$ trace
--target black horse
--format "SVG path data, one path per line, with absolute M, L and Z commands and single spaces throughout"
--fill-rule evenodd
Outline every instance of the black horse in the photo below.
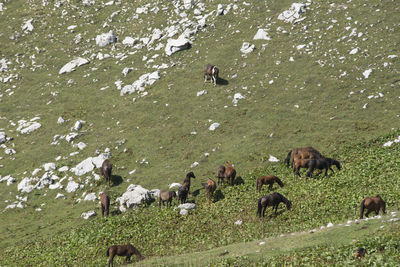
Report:
M 266 208 L 268 206 L 273 206 L 272 210 L 276 209 L 275 210 L 275 216 L 277 216 L 277 211 L 279 204 L 279 203 L 283 202 L 286 206 L 288 210 L 290 210 L 292 205 L 291 201 L 290 201 L 281 194 L 276 192 L 273 192 L 275 193 L 266 196 L 262 196 L 258 201 L 258 208 L 257 213 L 260 219 L 261 217 L 261 212 L 263 217 L 264 217 Z
M 183 204 L 186 203 L 187 197 L 189 192 L 189 188 L 188 188 L 187 184 L 185 184 L 179 188 L 178 191 L 178 201 L 180 200 L 182 205 Z
M 325 170 L 325 176 L 327 176 L 328 170 L 328 169 L 332 171 L 333 174 L 334 172 L 331 166 L 334 165 L 336 166 L 338 170 L 341 170 L 341 166 L 339 162 L 337 160 L 330 158 L 315 158 L 317 159 L 312 159 L 308 161 L 308 165 L 309 169 L 306 175 L 306 177 L 311 177 L 313 172 L 315 169 L 319 169 L 321 173 L 324 168 Z

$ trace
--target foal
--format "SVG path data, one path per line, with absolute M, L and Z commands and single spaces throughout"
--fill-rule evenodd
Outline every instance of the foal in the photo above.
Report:
M 104 192 L 100 194 L 101 207 L 102 211 L 102 216 L 104 216 L 104 212 L 106 217 L 110 216 L 109 215 L 110 199 L 109 195 L 106 193 Z
M 226 170 L 225 166 L 221 165 L 222 166 L 219 166 L 217 171 L 218 185 L 223 184 L 224 182 L 225 174 L 225 170 Z
M 317 159 L 313 159 L 309 160 L 308 164 L 309 170 L 306 175 L 306 177 L 311 177 L 312 173 L 313 173 L 314 169 L 318 169 L 322 171 L 324 168 L 325 170 L 325 176 L 327 176 L 328 169 L 332 171 L 333 174 L 334 172 L 331 166 L 334 165 L 336 166 L 338 170 L 341 170 L 341 166 L 339 162 L 337 160 L 330 158 L 319 158 Z
M 144 258 L 141 254 L 134 246 L 130 244 L 125 244 L 127 245 L 116 245 L 110 246 L 107 250 L 107 254 L 106 252 L 107 257 L 110 257 L 108 264 L 108 266 L 113 266 L 113 259 L 115 255 L 122 256 L 126 256 L 126 262 L 130 261 L 130 258 L 134 253 L 139 261 L 144 259 Z
M 224 177 L 228 183 L 228 184 L 233 185 L 234 180 L 236 175 L 236 171 L 230 161 L 226 161 L 227 167 L 225 171 Z
M 209 75 L 211 78 L 211 82 L 213 82 L 215 87 L 218 79 L 219 74 L 219 70 L 216 66 L 208 64 L 207 63 L 204 73 L 204 78 L 205 78 L 204 82 L 206 82 Z
M 169 206 L 171 206 L 173 198 L 176 198 L 177 196 L 175 191 L 166 191 L 162 190 L 161 192 L 160 190 L 160 196 L 159 205 L 161 208 L 161 203 L 162 203 L 164 207 L 165 203 L 166 201 L 167 203 L 167 208 L 169 204 Z
M 258 201 L 258 208 L 257 213 L 260 219 L 261 217 L 261 212 L 263 217 L 264 217 L 266 208 L 268 206 L 273 206 L 272 210 L 276 209 L 275 210 L 275 216 L 277 216 L 277 210 L 280 202 L 281 202 L 285 203 L 288 210 L 290 210 L 292 205 L 292 203 L 282 195 L 280 193 L 274 192 L 275 193 L 266 196 L 262 196 Z
M 269 190 L 272 190 L 272 185 L 273 187 L 274 182 L 278 183 L 280 187 L 283 187 L 284 185 L 282 181 L 276 176 L 272 175 L 267 175 L 269 176 L 262 176 L 257 179 L 256 186 L 256 190 L 257 188 L 260 193 L 262 186 L 268 184 L 269 186 Z
M 376 195 L 375 197 L 366 197 L 362 200 L 360 210 L 360 219 L 363 219 L 364 210 L 365 208 L 368 210 L 366 214 L 365 214 L 368 219 L 368 216 L 371 211 L 374 211 L 376 215 L 378 215 L 381 208 L 384 214 L 386 214 L 386 204 L 384 200 L 382 199 L 380 195 Z
M 111 179 L 112 169 L 112 165 L 109 160 L 110 159 L 105 159 L 107 160 L 104 160 L 100 169 L 101 175 L 103 175 L 107 183 L 107 180 L 110 186 L 111 184 Z

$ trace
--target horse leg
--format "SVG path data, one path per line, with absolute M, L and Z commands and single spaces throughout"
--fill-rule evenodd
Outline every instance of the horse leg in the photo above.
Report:
M 269 183 L 269 191 L 271 191 L 273 186 L 272 182 L 270 185 Z
M 102 203 L 101 207 L 102 211 L 102 215 L 104 218 L 104 213 L 105 209 Z
M 368 219 L 368 216 L 371 211 L 372 210 L 368 210 L 366 214 L 365 215 Z
M 113 252 L 111 255 L 108 263 L 108 267 L 113 266 L 111 267 L 115 266 L 113 264 L 113 259 L 115 255 Z
M 207 74 L 204 74 L 204 79 L 205 77 L 204 83 L 206 83 L 207 79 Z
M 277 213 L 278 205 L 280 204 L 278 204 L 274 207 L 275 209 L 275 217 L 277 217 Z
M 262 214 L 263 218 L 265 217 L 266 205 L 265 207 L 264 205 Z

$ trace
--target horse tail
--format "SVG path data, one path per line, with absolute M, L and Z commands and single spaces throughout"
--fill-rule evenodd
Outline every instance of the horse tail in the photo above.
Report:
M 280 187 L 284 187 L 284 185 L 282 181 L 277 177 L 275 177 L 275 181 L 279 184 Z
M 107 257 L 109 257 L 109 251 L 111 247 L 108 247 L 106 254 Z
M 364 209 L 364 204 L 365 200 L 363 199 L 360 206 L 360 219 L 364 218 L 363 217 Z
M 289 166 L 290 160 L 292 152 L 292 150 L 290 150 L 287 155 L 287 156 L 284 161 L 284 164 L 285 162 L 288 168 Z
M 261 199 L 263 198 L 259 198 L 258 201 L 258 205 L 257 216 L 258 214 L 260 218 L 261 216 L 262 208 Z

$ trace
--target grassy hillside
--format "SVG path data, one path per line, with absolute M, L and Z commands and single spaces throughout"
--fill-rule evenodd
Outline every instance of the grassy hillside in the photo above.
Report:
M 15 184 L 0 183 L 1 237 L 0 247 L 9 249 L 0 258 L 0 265 L 46 264 L 57 265 L 104 264 L 104 247 L 117 242 L 133 242 L 149 257 L 204 250 L 316 227 L 329 222 L 338 223 L 357 216 L 358 205 L 363 196 L 381 193 L 391 210 L 399 210 L 399 147 L 382 148 L 382 144 L 399 134 L 399 72 L 400 40 L 398 15 L 399 5 L 394 1 L 312 1 L 300 23 L 290 24 L 277 19 L 279 14 L 290 7 L 292 1 L 260 1 L 253 3 L 226 1 L 197 1 L 194 9 L 185 10 L 180 1 L 116 1 L 109 5 L 97 0 L 88 6 L 81 1 L 28 1 L 14 0 L 3 3 L 0 13 L 0 60 L 5 59 L 7 68 L 0 72 L 0 131 L 13 138 L 0 147 L 0 177 L 10 175 L 17 179 Z M 96 218 L 88 222 L 79 217 L 83 211 L 97 209 L 97 202 L 76 201 L 86 193 L 108 190 L 113 200 L 124 192 L 129 184 L 140 184 L 146 188 L 166 189 L 171 182 L 182 182 L 185 174 L 191 170 L 195 172 L 194 188 L 200 194 L 192 198 L 198 205 L 197 211 L 185 218 L 177 216 L 176 210 L 159 210 L 153 205 L 107 219 Z M 279 163 L 268 163 L 269 154 L 283 160 L 289 149 L 311 144 L 325 155 L 336 158 L 344 164 L 344 170 L 326 179 L 305 180 L 293 178 L 291 172 Z M 268 229 L 254 217 L 255 201 L 260 195 L 256 193 L 254 181 L 258 175 L 275 173 L 285 181 L 285 187 L 278 190 L 296 203 L 292 212 L 285 212 L 268 224 Z M 154 30 L 175 26 L 178 32 L 173 38 L 177 38 L 184 30 L 189 21 L 194 22 L 187 28 L 194 29 L 199 20 L 195 8 L 200 10 L 201 16 L 208 15 L 205 26 L 192 36 L 192 48 L 169 56 L 165 55 L 164 48 L 154 50 L 158 44 L 166 44 L 168 37 L 141 48 L 123 45 L 122 40 L 128 36 L 139 38 L 151 37 Z M 112 188 L 93 180 L 92 172 L 80 178 L 71 172 L 59 172 L 61 166 L 75 167 L 81 161 L 107 149 L 111 149 L 114 174 L 123 180 Z M 231 188 L 220 189 L 225 198 L 212 204 L 206 201 L 200 184 L 210 177 L 215 177 L 217 167 L 227 160 L 234 164 L 245 184 Z M 41 177 L 44 173 L 42 164 L 56 162 L 55 175 L 64 178 L 63 187 L 71 179 L 83 187 L 74 193 L 45 188 L 26 194 L 17 191 L 17 185 L 25 177 Z M 143 74 L 155 71 L 154 65 L 168 64 L 168 68 L 158 70 L 161 78 L 146 89 L 146 97 L 137 93 L 121 96 L 114 82 L 121 81 L 123 86 L 131 84 Z M 221 83 L 215 87 L 203 81 L 203 69 L 208 62 L 220 67 Z M 28 120 L 39 116 L 40 128 L 28 135 L 17 132 L 18 120 Z M 63 66 L 76 57 L 86 57 L 91 62 L 68 74 L 57 74 Z M 114 30 L 118 39 L 116 43 L 102 48 L 95 44 L 96 35 Z M 67 136 L 78 119 L 85 121 L 75 140 L 70 143 L 60 137 L 56 145 L 51 145 L 57 135 Z M 272 40 L 252 40 L 259 28 L 265 29 Z M 4 209 L 11 203 L 26 196 L 25 208 Z M 255 51 L 245 55 L 239 51 L 244 41 L 255 45 Z M 227 15 L 215 16 L 218 4 L 231 7 Z M 21 28 L 31 18 L 33 27 L 31 32 Z M 235 106 L 232 99 L 237 92 L 244 96 Z M 221 124 L 214 132 L 207 129 L 214 121 Z M 136 14 L 139 7 L 148 7 L 147 14 Z M 75 145 L 81 141 L 88 146 L 80 151 Z M 86 257 L 75 256 L 85 247 Z M 244 222 L 240 227 L 233 225 L 239 218 Z M 123 68 L 133 68 L 125 77 Z M 55 199 L 57 193 L 63 193 L 65 198 Z M 66 121 L 62 124 L 56 123 L 59 116 Z M 16 154 L 7 154 L 8 149 L 14 149 Z M 37 174 L 31 174 L 36 168 L 42 168 Z M 196 96 L 202 90 L 208 91 L 204 95 Z M 189 167 L 195 162 L 200 163 L 196 168 Z M 362 73 L 372 70 L 368 78 Z M 177 233 L 182 237 L 178 241 L 174 238 Z

